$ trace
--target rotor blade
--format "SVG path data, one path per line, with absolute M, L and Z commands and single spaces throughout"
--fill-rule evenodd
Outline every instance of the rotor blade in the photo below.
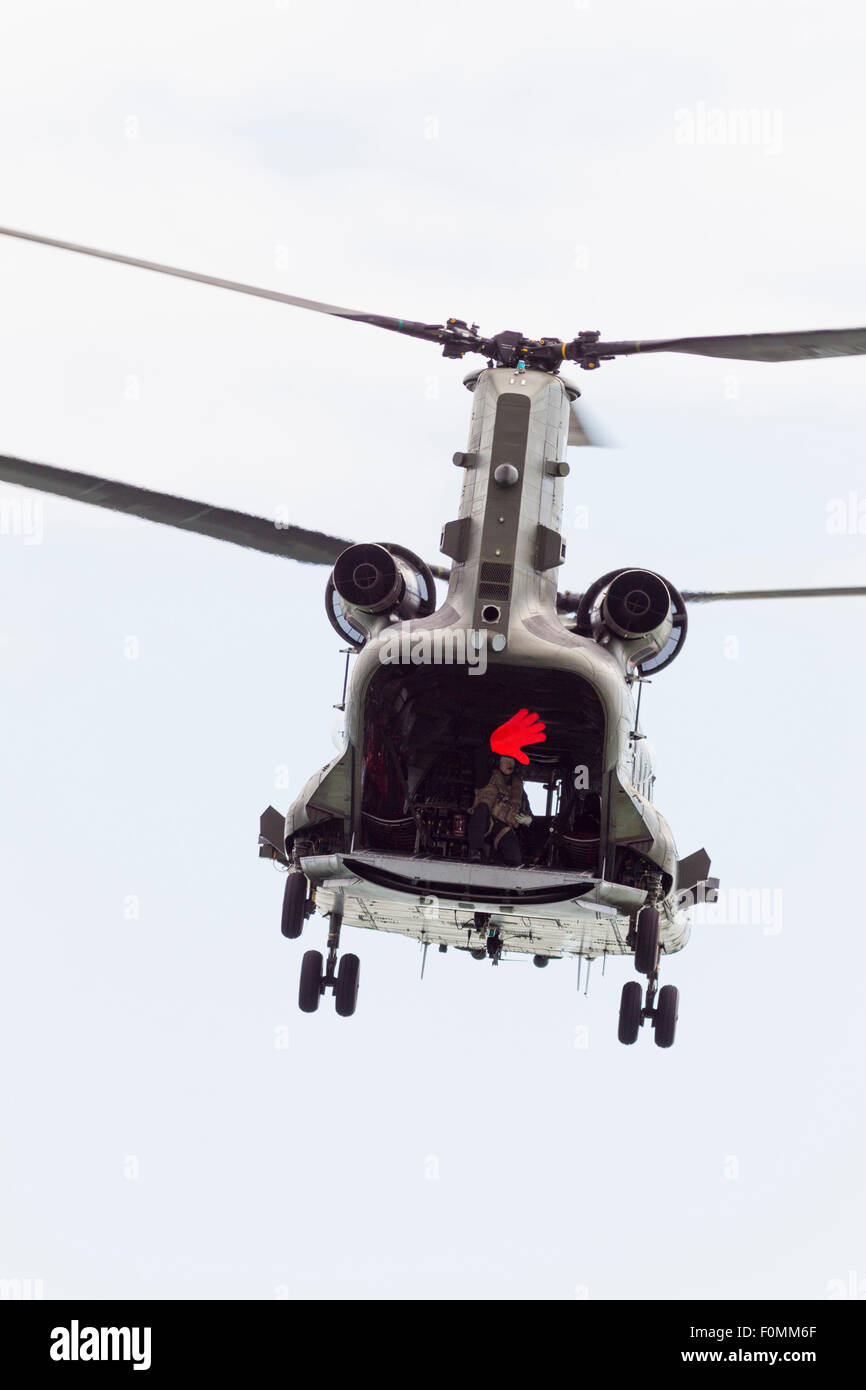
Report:
M 89 475 L 6 456 L 0 456 L 0 481 L 62 496 L 122 513 L 304 563 L 331 565 L 352 542 L 293 525 L 287 525 L 230 509 L 212 507 L 200 502 Z M 450 573 L 448 567 L 429 566 L 434 577 L 447 581 Z
M 729 359 L 776 362 L 866 354 L 866 328 L 859 328 L 693 337 L 642 341 L 596 342 L 591 349 L 593 356 L 607 357 L 640 353 L 674 352 Z
M 732 600 L 756 600 L 786 598 L 816 598 L 866 595 L 866 586 L 841 587 L 726 591 L 681 591 L 681 596 L 686 603 L 693 604 Z M 557 595 L 556 605 L 558 612 L 569 613 L 577 612 L 583 595 L 566 590 Z
M 753 600 L 788 598 L 816 598 L 866 595 L 866 585 L 846 587 L 809 588 L 729 591 L 715 592 L 682 591 L 682 597 L 686 602 L 696 604 L 716 601 L 739 600 Z
M 351 542 L 297 526 L 286 525 L 230 509 L 209 506 L 201 502 L 85 474 L 0 455 L 0 480 L 75 500 L 305 563 L 331 565 Z
M 193 281 L 257 297 L 284 303 L 323 314 L 357 321 L 431 341 L 439 341 L 444 325 L 429 325 L 388 316 L 370 314 L 267 289 L 187 270 L 9 228 L 0 227 L 0 235 L 11 237 Z
M 570 408 L 569 427 L 567 441 L 568 447 L 580 447 L 584 446 L 599 447 L 606 447 L 605 442 L 596 436 L 592 431 L 587 429 L 586 424 L 573 401 Z

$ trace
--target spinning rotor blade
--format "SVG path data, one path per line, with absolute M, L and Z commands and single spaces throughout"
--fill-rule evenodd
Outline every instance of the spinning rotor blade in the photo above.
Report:
M 7 236 L 152 271 L 298 307 L 332 316 L 359 321 L 371 325 L 399 332 L 405 335 L 439 342 L 442 332 L 451 332 L 442 325 L 427 325 L 417 322 L 352 310 L 280 292 L 191 271 L 8 228 L 0 227 L 0 235 Z
M 687 604 L 697 604 L 717 601 L 740 600 L 757 600 L 787 598 L 816 598 L 866 595 L 866 586 L 853 586 L 847 587 L 835 586 L 823 588 L 808 588 L 728 591 L 695 591 L 681 590 L 681 597 Z M 557 595 L 556 605 L 559 612 L 574 613 L 578 611 L 583 595 L 566 591 Z
M 505 332 L 484 339 L 476 327 L 452 318 L 444 324 L 429 324 L 349 309 L 264 288 L 10 228 L 0 227 L 1 235 L 206 284 L 332 316 L 363 323 L 443 345 L 444 356 L 458 358 L 469 352 L 478 353 L 503 366 L 515 367 L 520 363 L 553 372 L 567 359 L 587 368 L 596 368 L 602 360 L 624 355 L 673 352 L 739 360 L 774 362 L 866 354 L 866 328 L 689 337 L 660 340 L 601 341 L 599 332 L 584 332 L 568 343 L 555 339 L 526 340 L 521 333 Z M 591 443 L 590 438 L 574 438 L 574 443 Z M 582 432 L 575 424 L 574 436 Z
M 682 591 L 682 598 L 689 603 L 704 603 L 716 601 L 763 599 L 827 597 L 846 596 L 859 596 L 866 595 L 866 587 L 862 586 L 846 587 L 809 588 L 731 591 L 715 592 Z
M 201 502 L 122 483 L 83 473 L 74 472 L 15 458 L 0 456 L 0 480 L 79 501 L 305 563 L 331 565 L 351 542 L 297 526 L 281 526 L 273 521 L 229 509 L 209 506 Z
M 570 408 L 569 427 L 567 441 L 568 447 L 607 447 L 605 441 L 597 437 L 592 431 L 587 429 L 586 425 L 574 402 Z
M 54 494 L 263 552 L 304 563 L 333 565 L 338 557 L 352 542 L 294 525 L 287 525 L 235 510 L 210 506 L 201 502 L 85 474 L 0 455 L 0 481 Z M 435 578 L 447 580 L 450 572 L 446 567 L 429 566 Z
M 660 352 L 674 352 L 738 360 L 776 362 L 866 354 L 866 328 L 861 328 L 692 337 L 661 340 L 610 342 L 596 342 L 592 347 L 593 356 L 601 357 Z

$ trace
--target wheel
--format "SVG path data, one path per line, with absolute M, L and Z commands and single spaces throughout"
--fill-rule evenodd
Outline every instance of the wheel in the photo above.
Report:
M 302 872 L 290 872 L 287 876 L 283 897 L 281 930 L 284 937 L 294 939 L 300 937 L 305 919 L 305 908 L 307 896 L 307 879 Z
M 538 968 L 546 968 L 549 963 L 550 958 L 547 956 L 537 954 L 533 956 L 533 964 Z
M 486 949 L 478 948 L 470 948 L 470 954 L 473 959 L 478 960 L 485 960 L 487 957 L 487 953 Z
M 321 995 L 321 984 L 323 973 L 323 954 L 318 951 L 312 950 L 305 953 L 302 960 L 299 991 L 299 1006 L 302 1011 L 308 1013 L 315 1012 L 318 1008 Z
M 639 913 L 637 923 L 637 937 L 635 949 L 635 968 L 637 972 L 649 976 L 655 971 L 658 957 L 659 933 L 659 911 L 652 907 L 643 907 Z
M 675 986 L 665 985 L 659 992 L 654 1021 L 654 1040 L 657 1046 L 667 1048 L 672 1046 L 675 1039 L 678 1011 L 679 991 Z
M 629 981 L 623 987 L 619 1014 L 618 1037 L 621 1043 L 629 1045 L 636 1042 L 641 1024 L 642 996 L 642 987 L 638 981 Z
M 340 958 L 338 969 L 335 993 L 336 1011 L 339 1016 L 347 1017 L 354 1014 L 356 1007 L 359 983 L 360 961 L 355 954 L 346 954 Z

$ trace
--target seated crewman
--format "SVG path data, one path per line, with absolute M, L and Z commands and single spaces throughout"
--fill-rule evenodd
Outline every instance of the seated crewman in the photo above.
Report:
M 521 851 L 516 832 L 518 826 L 529 826 L 532 820 L 522 778 L 516 770 L 516 759 L 502 755 L 487 784 L 476 790 L 467 830 L 471 862 L 480 862 L 483 842 L 492 833 L 494 849 L 508 865 L 517 866 L 521 861 Z

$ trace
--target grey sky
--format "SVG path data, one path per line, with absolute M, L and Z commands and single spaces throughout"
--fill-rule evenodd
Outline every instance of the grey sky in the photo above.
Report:
M 351 931 L 363 968 L 357 1017 L 301 1016 L 295 1003 L 301 946 L 279 937 L 280 878 L 255 856 L 258 814 L 269 801 L 282 808 L 331 750 L 343 664 L 322 606 L 326 573 L 45 499 L 38 545 L 12 533 L 26 494 L 3 487 L 2 716 L 4 1143 L 0 1152 L 0 1277 L 42 1278 L 47 1296 L 274 1297 L 825 1297 L 832 1280 L 866 1279 L 861 941 L 863 601 L 696 607 L 685 653 L 645 692 L 644 719 L 659 756 L 657 798 L 684 854 L 705 843 L 726 889 L 764 890 L 773 920 L 699 926 L 663 975 L 682 989 L 679 1040 L 671 1052 L 616 1043 L 616 1010 L 629 963 L 594 966 L 588 999 L 576 993 L 573 966 L 488 965 L 431 954 L 423 984 L 412 944 Z M 376 311 L 566 336 L 591 327 L 612 338 L 864 324 L 862 10 L 852 3 L 455 5 L 239 3 L 7 5 L 0 40 L 0 223 Z M 435 560 L 441 523 L 454 515 L 469 406 L 460 364 L 377 331 L 20 243 L 0 243 L 0 451 L 273 514 L 356 539 L 397 539 Z M 587 416 L 620 447 L 572 454 L 564 585 L 576 590 L 616 564 L 648 564 L 684 588 L 866 583 L 865 363 L 857 359 L 773 366 L 658 356 L 579 374 Z M 836 499 L 854 522 L 828 531 Z

